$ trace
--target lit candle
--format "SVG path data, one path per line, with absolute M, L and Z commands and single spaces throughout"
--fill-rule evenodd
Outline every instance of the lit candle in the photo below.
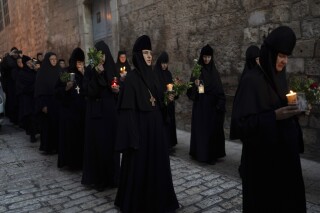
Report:
M 293 105 L 297 104 L 297 94 L 291 90 L 290 89 L 290 93 L 286 94 L 286 96 L 288 101 L 288 105 Z
M 169 83 L 171 84 L 168 84 L 166 85 L 167 89 L 167 91 L 172 91 L 173 89 L 173 84 Z
M 200 84 L 198 87 L 198 92 L 200 93 L 204 93 L 204 85 Z

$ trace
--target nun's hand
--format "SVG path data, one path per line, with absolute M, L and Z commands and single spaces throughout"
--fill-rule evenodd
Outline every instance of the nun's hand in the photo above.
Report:
M 168 100 L 171 102 L 173 102 L 175 98 L 175 95 L 173 94 L 169 94 L 168 96 Z
M 286 119 L 292 117 L 301 113 L 301 112 L 296 105 L 291 105 L 293 106 L 289 106 L 278 108 L 280 109 L 275 110 L 276 118 L 276 120 L 281 120 Z
M 111 86 L 112 92 L 115 93 L 119 93 L 120 89 L 120 86 L 118 85 L 114 86 Z
M 104 70 L 103 64 L 99 64 L 96 68 L 96 70 L 99 74 L 103 72 Z
M 72 81 L 68 81 L 66 85 L 65 91 L 67 91 L 71 89 L 73 87 L 74 83 Z
M 195 85 L 198 86 L 200 85 L 200 80 L 198 79 L 195 80 Z
M 48 110 L 47 112 L 47 107 L 46 106 L 42 108 L 42 112 L 46 114 L 47 114 Z

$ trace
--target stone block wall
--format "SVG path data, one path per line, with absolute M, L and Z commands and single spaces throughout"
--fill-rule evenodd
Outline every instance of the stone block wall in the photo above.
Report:
M 10 50 L 14 46 L 23 50 L 24 54 L 28 55 L 32 57 L 36 57 L 37 52 L 43 52 L 52 51 L 56 53 L 59 58 L 64 58 L 67 62 L 74 47 L 82 46 L 79 29 L 79 1 L 75 0 L 66 1 L 60 0 L 51 1 L 49 0 L 35 0 L 31 1 L 25 0 L 18 0 L 16 1 L 8 1 L 9 3 L 10 17 L 11 21 L 10 25 L 0 32 L 0 54 L 2 55 Z

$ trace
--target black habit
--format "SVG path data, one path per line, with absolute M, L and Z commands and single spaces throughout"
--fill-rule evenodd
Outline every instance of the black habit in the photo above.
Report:
M 127 75 L 123 88 L 120 93 L 119 102 L 119 124 L 116 147 L 118 151 L 122 152 L 122 160 L 119 187 L 114 205 L 118 206 L 123 213 L 157 213 L 172 212 L 179 208 L 179 205 L 173 187 L 169 155 L 165 137 L 165 128 L 162 114 L 160 110 L 163 102 L 163 94 L 159 83 L 155 74 L 152 70 L 152 67 L 147 65 L 142 54 L 142 50 L 151 50 L 151 43 L 148 36 L 141 36 L 137 40 L 133 48 L 133 62 L 135 69 Z M 155 104 L 152 104 L 152 98 L 156 99 Z
M 213 49 L 208 45 L 202 48 L 198 63 L 202 66 L 201 73 L 199 80 L 203 81 L 205 93 L 199 94 L 195 83 L 187 92 L 188 97 L 193 101 L 192 117 L 191 130 L 190 155 L 200 162 L 213 163 L 219 158 L 226 156 L 225 149 L 224 120 L 225 114 L 225 104 L 226 100 L 220 77 L 213 60 Z M 208 65 L 204 64 L 203 57 L 204 55 L 211 56 L 211 60 Z M 195 82 L 196 78 L 191 77 L 190 81 Z
M 168 147 L 170 148 L 176 145 L 177 143 L 176 125 L 175 112 L 175 102 L 173 101 L 169 102 L 166 108 L 167 117 L 166 118 L 166 132 L 168 140 Z M 169 61 L 169 57 L 167 53 L 168 52 L 162 52 L 158 58 L 156 64 L 154 68 L 155 73 L 157 74 L 162 88 L 162 92 L 165 93 L 167 90 L 167 84 L 173 84 L 173 80 L 171 72 L 167 69 L 163 70 L 161 66 L 161 63 L 168 63 Z
M 58 167 L 60 168 L 66 166 L 72 169 L 81 169 L 83 162 L 83 158 L 85 130 L 85 108 L 86 104 L 84 95 L 83 82 L 84 77 L 82 72 L 78 71 L 77 66 L 76 68 L 77 60 L 84 63 L 85 57 L 84 52 L 79 48 L 75 48 L 72 53 L 69 62 L 69 66 L 66 73 L 75 73 L 75 79 L 73 82 L 73 87 L 66 91 L 66 86 L 67 82 L 63 82 L 60 78 L 56 87 L 57 98 L 60 102 L 59 119 L 59 139 L 58 162 Z
M 59 65 L 52 66 L 52 65 L 49 59 L 54 53 L 48 52 L 45 56 L 41 67 L 37 73 L 35 85 L 36 111 L 40 118 L 40 150 L 45 152 L 49 154 L 57 152 L 58 146 L 58 136 L 59 130 L 58 126 L 59 122 L 59 105 L 55 97 L 55 86 L 58 80 L 61 73 L 61 69 Z M 43 112 L 43 108 L 47 107 L 47 113 Z
M 28 61 L 32 60 L 30 57 L 26 56 L 22 59 L 24 67 L 18 72 L 16 80 L 16 94 L 18 98 L 19 102 L 19 125 L 26 130 L 26 134 L 31 136 L 31 142 L 35 142 L 35 136 L 37 132 L 38 134 L 37 122 L 35 114 L 35 104 L 34 91 L 36 76 L 37 72 L 33 68 L 28 66 L 27 63 Z
M 285 94 L 288 93 L 285 70 L 278 72 L 275 68 L 276 60 L 278 53 L 290 55 L 295 45 L 296 39 L 294 32 L 288 27 L 279 27 L 273 31 L 266 39 L 261 47 L 260 56 L 260 62 L 261 66 L 247 71 L 244 75 L 238 89 L 237 95 L 234 102 L 232 117 L 233 129 L 233 139 L 240 138 L 243 144 L 242 157 L 242 165 L 243 173 L 242 177 L 243 191 L 243 212 L 247 212 L 251 213 L 262 212 L 272 213 L 277 212 L 289 212 L 302 213 L 306 212 L 306 204 L 304 186 L 301 168 L 299 153 L 303 151 L 302 131 L 296 117 L 292 117 L 284 120 L 276 120 L 275 110 L 288 105 Z
M 115 145 L 117 125 L 116 103 L 115 96 L 111 89 L 111 82 L 116 73 L 115 64 L 108 46 L 102 41 L 96 44 L 95 46 L 97 50 L 102 52 L 106 57 L 103 65 L 104 71 L 100 74 L 97 72 L 95 67 L 89 66 L 86 69 L 83 85 L 87 98 L 86 114 L 84 158 L 84 163 L 82 180 L 82 184 L 89 185 L 93 185 L 102 191 L 105 187 L 113 187 L 117 185 L 120 167 L 120 154 L 115 152 Z

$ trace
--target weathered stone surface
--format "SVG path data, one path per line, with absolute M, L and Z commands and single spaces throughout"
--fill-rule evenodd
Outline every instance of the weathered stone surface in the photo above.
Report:
M 304 73 L 305 71 L 305 64 L 304 66 L 305 60 L 302 58 L 289 58 L 287 66 L 286 65 L 286 70 L 289 74 L 294 73 Z
M 302 40 L 297 42 L 295 48 L 293 52 L 293 57 L 304 58 L 312 58 L 314 56 L 315 46 L 315 40 L 311 39 L 312 40 Z

